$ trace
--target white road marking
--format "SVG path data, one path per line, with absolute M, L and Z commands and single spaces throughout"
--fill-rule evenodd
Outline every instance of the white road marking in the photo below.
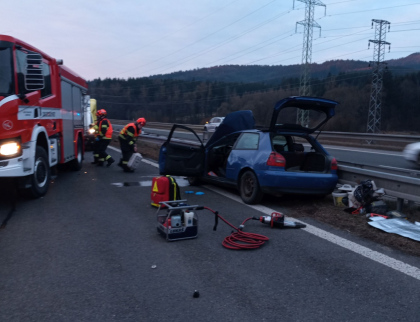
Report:
M 420 280 L 420 269 L 418 268 L 400 261 L 356 243 L 335 235 L 304 222 L 287 216 L 287 219 L 291 221 L 298 221 L 307 226 L 302 230 L 323 239 L 370 259 L 414 278 Z M 256 210 L 264 214 L 269 215 L 276 211 L 270 208 L 260 205 L 247 205 L 243 203 L 239 196 L 238 196 L 220 188 L 206 185 L 205 187 L 210 190 Z M 155 167 L 158 167 L 158 163 L 148 160 L 141 159 L 142 161 Z M 114 149 L 120 152 L 120 151 L 114 148 Z
M 291 221 L 298 221 L 307 226 L 303 230 L 349 250 L 389 267 L 414 278 L 420 280 L 420 269 L 411 265 L 405 263 L 363 246 L 323 230 L 297 219 L 287 216 L 287 219 Z M 213 186 L 204 186 L 208 189 L 240 203 L 243 203 L 239 196 Z M 246 205 L 269 216 L 270 214 L 276 210 L 260 205 Z

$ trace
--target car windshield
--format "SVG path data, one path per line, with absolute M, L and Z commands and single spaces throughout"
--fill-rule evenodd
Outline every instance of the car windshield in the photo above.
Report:
M 280 111 L 277 117 L 276 126 L 281 127 L 287 127 L 294 128 L 305 127 L 311 129 L 315 128 L 327 119 L 327 116 L 324 111 L 320 111 L 312 109 L 310 110 L 301 110 L 306 112 L 308 116 L 307 119 L 307 124 L 302 125 L 298 120 L 298 108 L 294 107 L 287 107 L 280 110 Z
M 7 96 L 13 93 L 13 74 L 12 55 L 11 48 L 0 48 L 0 96 Z

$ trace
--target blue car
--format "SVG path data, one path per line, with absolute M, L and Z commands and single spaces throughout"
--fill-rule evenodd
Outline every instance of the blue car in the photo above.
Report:
M 204 181 L 237 188 L 243 201 L 248 204 L 259 203 L 264 194 L 300 194 L 327 195 L 333 191 L 338 181 L 336 159 L 328 154 L 315 137 L 310 134 L 322 127 L 335 113 L 336 101 L 310 97 L 289 97 L 280 101 L 275 105 L 269 126 L 262 128 L 256 128 L 252 111 L 239 111 L 228 114 L 210 139 L 204 145 L 196 133 L 191 129 L 182 125 L 175 124 L 160 150 L 159 163 L 160 173 L 164 175 L 186 176 L 192 186 Z M 187 144 L 173 138 L 173 132 L 177 129 L 191 131 L 197 139 L 198 145 Z M 297 113 L 306 115 L 307 124 L 297 124 Z

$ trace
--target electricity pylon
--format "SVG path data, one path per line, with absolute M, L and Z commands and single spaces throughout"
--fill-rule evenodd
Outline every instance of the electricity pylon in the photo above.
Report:
M 390 22 L 383 20 L 372 19 L 372 29 L 375 22 L 375 40 L 369 40 L 369 48 L 371 42 L 374 43 L 374 49 L 373 60 L 371 63 L 373 67 L 372 76 L 371 94 L 368 114 L 367 133 L 375 133 L 380 132 L 381 116 L 381 102 L 383 78 L 383 74 L 386 64 L 384 61 L 385 51 L 385 45 L 389 45 L 389 51 L 390 49 L 390 43 L 385 41 L 386 37 L 386 29 L 388 26 L 388 32 L 390 27 Z M 367 142 L 371 144 L 371 141 Z
M 314 27 L 319 28 L 321 33 L 321 27 L 318 23 L 314 21 L 314 14 L 315 6 L 324 6 L 326 12 L 326 5 L 318 0 L 296 0 L 305 3 L 305 20 L 296 23 L 296 32 L 297 30 L 297 25 L 301 25 L 304 26 L 304 34 L 302 56 L 302 66 L 300 82 L 299 95 L 302 96 L 309 96 L 311 91 L 310 88 L 310 66 L 312 58 L 312 51 L 313 29 Z M 297 117 L 297 123 L 304 127 L 308 127 L 309 123 L 309 111 L 303 110 L 298 110 Z M 294 5 L 295 0 L 294 0 L 293 5 L 294 8 Z

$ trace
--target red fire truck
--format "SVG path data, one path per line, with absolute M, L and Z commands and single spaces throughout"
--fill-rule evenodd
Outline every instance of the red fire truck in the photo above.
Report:
M 81 170 L 84 153 L 84 112 L 88 101 L 86 81 L 62 64 L 62 60 L 57 60 L 32 46 L 18 39 L 4 35 L 0 35 L 0 178 L 17 178 L 20 187 L 33 197 L 40 197 L 46 194 L 50 183 L 51 174 L 55 172 L 57 165 L 67 163 L 73 170 Z

